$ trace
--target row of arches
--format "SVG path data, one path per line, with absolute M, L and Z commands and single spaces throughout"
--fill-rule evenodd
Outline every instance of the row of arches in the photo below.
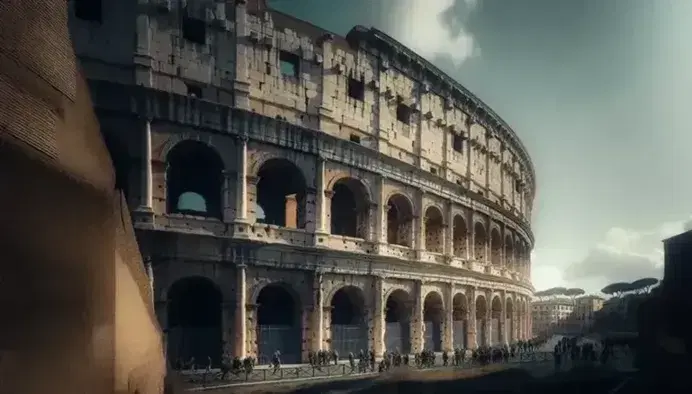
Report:
M 176 144 L 167 154 L 165 172 L 167 212 L 222 218 L 224 210 L 222 192 L 226 188 L 224 172 L 225 165 L 219 154 L 207 144 L 201 141 L 185 140 Z M 462 215 L 455 215 L 451 223 L 446 223 L 442 211 L 437 206 L 428 206 L 424 212 L 424 232 L 421 236 L 426 251 L 444 254 L 445 227 L 453 225 L 451 252 L 453 256 L 465 259 L 470 258 L 481 261 L 488 261 L 497 266 L 528 266 L 528 247 L 526 243 L 514 240 L 511 234 L 502 235 L 496 226 L 488 232 L 484 223 L 476 222 L 470 228 Z M 257 222 L 286 227 L 305 228 L 308 221 L 308 185 L 302 171 L 289 159 L 273 158 L 262 163 L 257 172 L 257 179 L 249 206 Z M 372 198 L 366 186 L 359 179 L 349 177 L 340 179 L 328 186 L 330 229 L 332 234 L 365 239 L 371 238 L 370 228 L 375 226 L 375 215 L 371 212 Z M 401 194 L 394 194 L 388 197 L 386 208 L 386 240 L 389 244 L 414 247 L 415 206 L 409 198 Z M 131 172 L 132 163 L 123 146 L 108 138 L 107 143 L 113 152 L 117 183 L 124 189 L 128 189 L 127 175 Z
M 167 354 L 173 366 L 194 356 L 198 361 L 210 357 L 215 365 L 220 363 L 224 346 L 222 339 L 223 312 L 221 291 L 211 280 L 201 277 L 188 277 L 177 281 L 170 288 L 167 295 Z M 273 283 L 262 287 L 254 301 L 256 308 L 253 316 L 248 319 L 254 325 L 247 328 L 255 332 L 257 356 L 260 362 L 267 363 L 275 351 L 279 350 L 285 363 L 297 363 L 301 361 L 303 337 L 304 310 L 297 292 L 287 283 Z M 330 346 L 343 356 L 369 349 L 370 327 L 364 292 L 357 286 L 344 286 L 339 289 L 327 300 L 328 306 L 326 316 Z M 433 290 L 425 296 L 422 306 L 424 348 L 436 351 L 442 351 L 445 324 L 452 324 L 453 346 L 467 348 L 473 345 L 468 343 L 469 317 L 469 304 L 465 294 L 457 293 L 452 299 L 451 323 L 447 321 L 442 296 Z M 511 342 L 515 341 L 514 315 L 515 309 L 512 299 L 507 299 L 504 308 L 498 295 L 489 304 L 484 295 L 478 295 L 474 303 L 478 343 L 499 344 L 501 339 Z M 403 352 L 411 352 L 411 323 L 414 317 L 415 301 L 411 294 L 400 288 L 387 295 L 384 303 L 385 325 L 384 330 L 385 348 L 391 350 L 398 349 Z M 508 326 L 504 339 L 500 331 L 500 318 L 504 312 Z

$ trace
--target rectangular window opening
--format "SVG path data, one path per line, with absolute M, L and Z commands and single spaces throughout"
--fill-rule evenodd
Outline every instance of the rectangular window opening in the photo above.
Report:
M 412 112 L 412 109 L 408 106 L 404 104 L 400 103 L 398 104 L 397 105 L 396 112 L 396 116 L 398 121 L 404 123 L 409 124 Z
M 102 23 L 102 0 L 74 0 L 74 12 L 76 17 L 81 20 Z
M 353 78 L 348 78 L 348 93 L 349 97 L 357 100 L 364 101 L 365 83 L 362 81 L 357 80 Z
M 452 143 L 453 150 L 459 153 L 463 153 L 463 139 L 460 135 L 454 134 L 453 135 L 453 145 Z
M 361 142 L 361 137 L 355 134 L 351 134 L 350 137 L 350 141 L 356 143 L 360 144 Z
M 193 97 L 198 98 L 202 98 L 202 88 L 199 86 L 194 85 L 190 84 L 187 84 L 187 95 Z
M 194 43 L 203 45 L 206 44 L 206 22 L 202 20 L 189 17 L 185 15 L 182 22 L 182 31 L 184 39 Z
M 437 175 L 438 171 L 437 172 L 437 168 L 431 167 L 430 170 L 431 173 L 435 175 Z
M 300 70 L 300 58 L 296 55 L 289 52 L 281 51 L 279 55 L 280 69 L 282 75 L 290 77 L 298 78 Z

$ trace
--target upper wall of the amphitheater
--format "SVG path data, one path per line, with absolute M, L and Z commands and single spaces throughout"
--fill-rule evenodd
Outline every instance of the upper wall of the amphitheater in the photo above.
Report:
M 380 31 L 356 27 L 345 37 L 339 37 L 308 23 L 264 7 L 262 0 L 219 1 L 153 0 L 142 6 L 133 0 L 128 6 L 115 7 L 104 1 L 101 24 L 81 21 L 71 15 L 71 28 L 87 76 L 91 79 L 117 79 L 124 83 L 135 84 L 234 106 L 310 128 L 357 143 L 425 170 L 466 188 L 530 220 L 536 184 L 534 170 L 527 152 L 511 128 L 476 97 L 421 57 Z M 134 73 L 123 71 L 121 54 L 134 51 Z M 135 43 L 122 39 L 124 25 L 135 25 Z M 106 54 L 104 43 L 118 40 L 117 53 Z M 88 60 L 113 58 L 103 63 Z

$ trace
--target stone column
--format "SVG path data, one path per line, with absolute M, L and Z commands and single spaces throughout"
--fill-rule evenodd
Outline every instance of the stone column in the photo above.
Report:
M 151 121 L 148 119 L 144 119 L 143 121 L 141 159 L 142 172 L 141 176 L 142 186 L 142 191 L 140 205 L 137 210 L 138 211 L 144 213 L 153 213 L 153 182 L 152 159 L 152 148 Z
M 454 283 L 449 283 L 446 296 L 445 304 L 444 325 L 443 348 L 444 351 L 453 351 L 453 340 L 454 336 L 453 329 L 453 307 L 454 287 Z
M 237 181 L 237 174 L 232 171 L 225 170 L 223 173 L 223 188 L 222 192 L 223 198 L 223 221 L 227 223 L 233 222 L 236 217 L 237 208 L 235 184 Z
M 243 263 L 236 266 L 236 294 L 235 317 L 235 332 L 234 355 L 243 358 L 247 356 L 248 332 L 247 294 L 246 281 L 246 267 Z
M 453 202 L 449 201 L 446 208 L 446 221 L 444 246 L 444 255 L 450 258 L 454 256 L 454 219 Z
M 258 357 L 257 336 L 257 305 L 253 304 L 246 304 L 244 309 L 247 317 L 247 327 L 245 344 L 246 350 L 246 356 L 249 356 L 257 358 Z
M 506 293 L 503 290 L 501 293 L 502 300 L 501 301 L 501 314 L 499 320 L 500 342 L 504 345 L 508 344 L 507 335 L 506 315 L 507 311 Z
M 473 288 L 469 288 L 467 292 L 468 310 L 468 316 L 467 341 L 467 345 L 470 349 L 474 349 L 478 347 L 477 334 L 477 326 L 476 303 L 476 290 Z
M 321 157 L 317 157 L 316 176 L 316 190 L 315 194 L 316 198 L 315 202 L 316 216 L 316 225 L 315 232 L 321 234 L 328 234 L 329 232 L 327 228 L 327 210 L 325 194 L 325 160 Z
M 301 315 L 302 338 L 301 353 L 301 363 L 307 360 L 309 352 L 313 349 L 312 333 L 314 328 L 313 324 L 313 316 L 314 314 L 312 305 L 308 305 L 303 308 Z
M 248 221 L 248 181 L 247 144 L 248 140 L 247 136 L 241 136 L 238 140 L 238 162 L 236 200 L 236 222 L 245 223 Z
M 311 350 L 316 351 L 324 349 L 324 330 L 323 307 L 323 276 L 320 272 L 315 272 L 313 280 L 313 290 L 314 298 L 313 303 L 311 324 L 312 326 L 312 341 Z
M 491 192 L 490 189 L 490 168 L 491 164 L 490 151 L 490 143 L 493 137 L 490 131 L 486 130 L 485 138 L 485 142 L 486 150 L 484 154 L 485 166 L 485 190 L 489 196 Z M 488 230 L 488 236 L 490 233 Z
M 413 296 L 412 305 L 413 312 L 411 320 L 411 351 L 415 353 L 422 351 L 423 345 L 423 331 L 424 327 L 423 316 L 422 281 L 415 281 L 415 288 Z
M 379 244 L 387 244 L 387 218 L 386 213 L 388 208 L 386 198 L 385 181 L 385 177 L 379 177 L 378 181 L 377 194 L 378 195 L 377 199 L 378 207 L 376 211 L 375 222 L 375 229 L 376 237 L 375 241 Z
M 414 217 L 413 242 L 413 246 L 417 253 L 425 251 L 425 216 L 420 214 L 416 215 L 414 213 Z
M 333 348 L 332 345 L 331 315 L 333 308 L 329 305 L 323 305 L 322 309 L 323 333 L 323 347 L 325 350 L 329 350 Z
M 385 351 L 384 347 L 385 321 L 385 307 L 383 298 L 384 296 L 384 280 L 380 277 L 375 277 L 374 292 L 373 306 L 371 309 L 372 319 L 369 325 L 371 335 L 369 347 L 374 351 L 376 357 L 382 357 Z

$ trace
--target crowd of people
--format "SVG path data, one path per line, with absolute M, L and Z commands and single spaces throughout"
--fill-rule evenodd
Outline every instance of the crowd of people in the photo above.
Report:
M 493 363 L 507 363 L 518 358 L 523 359 L 534 357 L 539 348 L 544 344 L 545 340 L 538 338 L 524 341 L 519 341 L 510 345 L 484 346 L 473 349 L 458 347 L 450 351 L 442 351 L 441 356 L 441 364 L 438 360 L 438 353 L 428 349 L 413 354 L 403 353 L 397 349 L 385 353 L 379 361 L 373 350 L 362 350 L 357 353 L 350 352 L 344 357 L 334 350 L 321 350 L 308 352 L 307 357 L 308 364 L 312 367 L 319 369 L 333 365 L 339 365 L 342 359 L 346 359 L 348 363 L 345 367 L 347 373 L 385 372 L 397 367 L 408 366 L 419 368 L 481 366 Z M 215 375 L 216 379 L 225 380 L 234 375 L 249 374 L 253 372 L 257 364 L 257 360 L 252 357 L 233 357 L 227 353 L 222 356 L 220 371 L 216 373 L 212 372 L 212 359 L 208 356 L 204 368 L 204 379 L 209 375 Z M 193 376 L 202 367 L 193 357 L 186 362 L 179 360 L 173 367 L 178 370 L 189 370 Z M 277 350 L 271 357 L 269 369 L 275 374 L 279 372 L 282 366 L 281 357 L 281 352 Z

